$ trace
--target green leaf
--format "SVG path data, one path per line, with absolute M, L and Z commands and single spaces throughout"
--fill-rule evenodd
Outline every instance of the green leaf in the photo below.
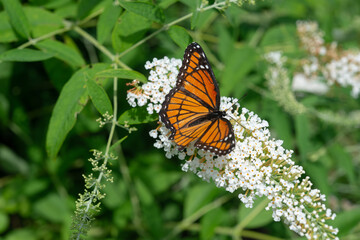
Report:
M 34 38 L 39 37 L 64 27 L 63 21 L 62 17 L 58 15 L 39 7 L 24 7 L 24 10 L 27 17 L 32 30 L 32 35 Z
M 228 56 L 223 75 L 221 78 L 220 84 L 221 94 L 224 96 L 230 95 L 234 90 L 236 88 L 246 88 L 247 84 L 249 84 L 245 79 L 246 75 L 253 69 L 257 61 L 258 56 L 253 48 L 247 46 L 236 50 L 232 51 L 231 55 Z
M 54 54 L 48 53 L 41 51 L 30 49 L 13 49 L 0 54 L 0 60 L 3 61 L 8 61 L 23 62 L 27 62 L 40 61 L 48 59 L 54 56 Z
M 100 3 L 101 3 L 102 0 L 80 0 L 79 4 L 78 2 L 77 15 L 78 19 L 83 19 L 88 16 L 91 11 Z
M 356 207 L 347 211 L 343 211 L 338 214 L 337 215 L 335 219 L 332 223 L 333 226 L 339 228 L 339 236 L 345 236 L 355 227 L 359 224 L 360 220 L 360 207 Z
M 154 202 L 154 197 L 150 190 L 146 185 L 141 179 L 137 178 L 136 180 L 135 178 L 135 188 L 138 195 L 139 199 L 140 200 L 142 204 L 147 205 L 153 204 Z
M 199 22 L 200 16 L 200 10 L 199 12 L 196 8 L 193 12 L 193 14 L 191 18 L 191 30 L 194 30 L 197 26 Z
M 356 183 L 356 179 L 354 169 L 354 164 L 353 164 L 351 155 L 344 149 L 344 147 L 338 144 L 334 144 L 330 146 L 329 145 L 328 150 L 330 155 L 333 159 L 334 162 L 337 163 L 339 169 L 341 169 L 345 172 L 346 176 L 351 184 L 355 185 Z
M 116 178 L 114 178 L 114 182 L 107 182 L 105 183 L 105 187 L 103 190 L 106 195 L 106 196 L 102 201 L 107 208 L 115 210 L 116 209 L 123 205 L 124 203 L 127 199 L 127 187 L 124 181 L 122 181 Z
M 191 27 L 192 31 L 196 26 L 197 28 L 198 22 L 199 24 L 200 16 L 201 12 L 198 10 L 201 5 L 201 0 L 187 0 L 182 2 L 184 3 L 190 7 L 193 14 L 191 18 Z
M 119 1 L 120 5 L 128 11 L 139 15 L 150 20 L 160 23 L 163 23 L 165 18 L 162 9 L 154 5 L 148 3 L 138 2 L 133 2 Z
M 296 138 L 301 158 L 302 161 L 306 161 L 308 155 L 312 150 L 312 144 L 310 138 L 310 127 L 309 120 L 307 116 L 303 114 L 298 114 L 300 115 L 295 116 L 295 122 Z
M 6 240 L 20 240 L 24 239 L 29 240 L 34 240 L 38 239 L 36 235 L 35 230 L 29 227 L 30 228 L 25 228 L 15 229 L 10 232 L 11 233 L 6 234 Z
M 75 50 L 72 48 L 58 41 L 48 39 L 43 41 L 36 44 L 37 47 L 49 53 L 54 54 L 55 57 L 66 62 L 72 66 L 75 67 L 79 67 L 85 65 L 85 62 L 81 55 Z
M 124 112 L 118 119 L 118 123 L 122 125 L 124 125 L 126 121 L 126 123 L 131 125 L 147 123 L 156 121 L 157 119 L 158 121 L 158 115 L 156 114 L 151 114 L 151 115 L 147 112 L 146 107 L 135 107 L 137 108 L 132 108 Z
M 101 86 L 96 83 L 93 79 L 89 78 L 87 81 L 87 89 L 90 97 L 95 107 L 99 112 L 102 115 L 106 113 L 106 112 L 112 116 L 113 112 L 112 105 L 106 92 Z
M 168 31 L 169 36 L 172 38 L 172 39 L 180 48 L 185 49 L 191 41 L 191 38 L 189 34 L 186 29 L 180 26 L 174 25 L 173 27 L 172 25 Z
M 243 227 L 250 228 L 259 228 L 264 226 L 273 221 L 272 218 L 272 213 L 271 211 L 267 211 L 266 212 L 265 207 L 269 201 L 265 198 L 260 198 L 256 200 L 255 201 L 253 207 L 254 208 L 246 208 L 243 204 L 239 209 L 239 222 L 245 221 L 247 222 L 245 226 Z
M 219 190 L 217 189 L 213 186 L 209 184 L 205 183 L 199 183 L 199 184 L 193 187 L 189 190 L 187 195 L 185 199 L 184 208 L 184 218 L 188 217 L 198 210 L 202 207 L 211 202 L 214 198 Z
M 4 145 L 0 145 L 0 164 L 1 168 L 4 172 L 13 173 L 28 174 L 29 172 L 29 165 L 27 161 L 16 154 L 13 150 L 8 147 Z
M 103 13 L 100 15 L 99 20 L 97 26 L 97 38 L 99 42 L 101 44 L 105 42 L 105 41 L 109 36 L 121 12 L 121 8 L 112 4 L 109 4 L 105 9 Z
M 65 203 L 59 196 L 53 193 L 50 193 L 50 194 L 42 198 L 34 204 L 34 209 L 35 213 L 41 216 L 41 217 L 51 221 L 52 222 L 60 223 L 65 221 L 66 219 L 70 214 L 70 212 Z
M 147 29 L 151 27 L 151 22 L 147 19 L 146 18 L 131 12 L 126 12 L 121 15 L 121 16 L 118 23 L 116 24 L 116 28 L 114 29 L 119 37 L 120 36 L 124 36 L 126 37 L 136 33 L 143 30 Z
M 329 195 L 331 194 L 333 189 L 331 187 L 328 182 L 328 179 L 329 171 L 324 165 L 319 162 L 315 162 L 307 161 L 303 163 L 302 163 L 307 175 L 310 177 L 315 187 L 321 190 L 322 194 Z
M 63 87 L 68 79 L 70 79 L 70 78 L 73 73 L 73 69 L 69 65 L 64 62 L 60 60 L 55 58 L 50 59 L 43 62 L 47 75 L 51 82 L 57 90 L 59 93 Z
M 297 36 L 296 32 L 296 28 L 294 24 L 280 24 L 282 25 L 275 26 L 271 28 L 265 33 L 263 38 L 262 38 L 260 46 L 266 48 L 266 50 L 273 51 L 277 50 L 286 51 L 298 50 L 298 45 L 296 37 Z
M 0 213 L 0 234 L 5 232 L 8 229 L 9 225 L 9 218 L 7 214 L 1 210 Z
M 51 116 L 46 138 L 46 149 L 48 154 L 51 159 L 55 158 L 63 142 L 68 134 L 75 124 L 77 119 L 77 115 L 81 112 L 83 108 L 86 104 L 88 99 L 88 94 L 86 86 L 86 81 L 87 77 L 94 77 L 95 73 L 99 71 L 103 70 L 109 67 L 107 64 L 95 64 L 91 69 L 87 67 L 76 72 L 64 86 L 56 103 Z
M 117 141 L 113 144 L 112 145 L 110 148 L 110 152 L 113 152 L 115 148 L 123 142 L 128 136 L 126 136 L 122 138 Z
M 214 238 L 215 228 L 219 226 L 222 221 L 228 216 L 226 212 L 221 208 L 217 208 L 208 212 L 201 218 L 201 222 L 200 239 L 206 240 L 207 239 L 212 239 Z
M 138 72 L 132 70 L 122 69 L 109 69 L 97 73 L 95 76 L 97 78 L 112 78 L 116 77 L 122 79 L 128 79 L 132 80 L 136 79 L 142 82 L 146 83 L 147 81 L 146 77 L 142 74 Z
M 269 119 L 269 125 L 275 130 L 273 134 L 273 137 L 280 139 L 284 141 L 283 146 L 284 147 L 289 149 L 293 149 L 293 137 L 292 133 L 293 131 L 292 126 L 292 122 L 289 116 L 276 102 L 269 100 L 266 101 L 264 101 L 263 106 L 262 105 L 264 114 L 263 116 L 265 119 Z
M 18 40 L 16 35 L 11 26 L 8 15 L 5 11 L 1 11 L 3 12 L 0 12 L 0 42 L 12 42 Z
M 30 38 L 30 26 L 25 14 L 22 8 L 21 4 L 19 0 L 3 0 L 2 2 L 5 9 L 9 16 L 11 25 L 19 35 L 20 35 L 24 38 Z

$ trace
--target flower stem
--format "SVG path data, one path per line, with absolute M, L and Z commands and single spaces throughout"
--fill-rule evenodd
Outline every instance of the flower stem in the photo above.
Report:
M 74 29 L 74 31 L 81 35 L 83 37 L 91 43 L 100 51 L 106 55 L 112 62 L 114 62 L 125 69 L 131 69 L 126 64 L 121 61 L 112 53 L 105 47 L 101 44 L 93 37 L 81 28 L 77 26 L 75 26 Z
M 113 99 L 113 104 L 114 108 L 113 113 L 113 118 L 111 122 L 111 126 L 110 133 L 108 138 L 105 152 L 104 157 L 105 155 L 104 161 L 102 165 L 106 166 L 108 161 L 110 157 L 109 153 L 115 130 L 117 123 L 117 115 L 118 107 L 117 100 L 118 78 L 114 76 L 113 89 L 114 94 Z M 98 187 L 100 184 L 103 177 L 104 172 L 100 172 L 100 173 L 97 179 L 96 178 L 96 183 L 93 190 L 92 189 L 91 197 L 87 200 L 86 205 L 83 216 L 81 220 L 81 223 L 78 229 L 78 233 L 76 237 L 77 240 L 81 239 L 81 236 L 82 230 L 85 226 L 84 225 L 87 221 L 87 213 L 89 212 L 90 208 L 90 207 L 93 203 L 94 199 L 97 195 L 98 191 Z M 114 64 L 114 69 L 116 69 L 118 65 Z
M 240 239 L 241 234 L 244 228 L 260 213 L 270 201 L 269 199 L 265 198 L 261 203 L 256 206 L 245 218 L 245 219 L 240 222 L 239 223 L 238 225 L 234 227 L 233 232 L 233 239 L 236 240 Z
M 118 59 L 122 57 L 140 45 L 144 43 L 158 34 L 164 31 L 168 30 L 168 28 L 176 24 L 189 18 L 193 16 L 193 13 L 190 13 L 165 25 L 156 31 L 149 35 L 143 39 L 139 41 L 118 55 Z M 196 10 L 198 11 L 206 11 L 210 9 L 217 8 L 223 5 L 225 5 L 225 2 L 221 2 L 216 4 L 215 4 L 207 6 L 208 7 L 201 7 Z
M 172 239 L 178 234 L 184 230 L 192 224 L 198 219 L 206 213 L 213 209 L 214 209 L 220 206 L 231 199 L 231 196 L 227 195 L 222 197 L 221 197 L 210 203 L 201 208 L 190 216 L 183 220 L 179 223 L 173 229 L 164 239 Z

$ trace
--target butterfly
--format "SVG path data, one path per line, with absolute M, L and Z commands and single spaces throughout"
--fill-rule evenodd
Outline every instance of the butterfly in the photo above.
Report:
M 204 51 L 198 43 L 193 42 L 186 48 L 182 64 L 179 71 L 177 78 L 176 86 L 166 95 L 159 114 L 161 121 L 171 132 L 169 139 L 175 142 L 181 151 L 192 142 L 195 142 L 195 147 L 201 149 L 209 151 L 219 156 L 227 154 L 233 150 L 235 146 L 235 138 L 232 125 L 229 120 L 225 118 L 226 114 L 224 111 L 220 111 L 220 95 L 219 88 Z

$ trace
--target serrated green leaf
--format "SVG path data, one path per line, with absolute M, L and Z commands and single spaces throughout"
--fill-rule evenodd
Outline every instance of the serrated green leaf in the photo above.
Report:
M 146 77 L 142 74 L 138 72 L 132 70 L 122 69 L 109 69 L 97 73 L 95 76 L 97 78 L 112 78 L 116 77 L 120 79 L 128 79 L 132 80 L 136 79 L 142 82 L 146 83 L 147 81 Z
M 95 107 L 99 112 L 102 115 L 106 113 L 106 112 L 112 116 L 113 112 L 112 105 L 106 92 L 101 86 L 96 83 L 93 79 L 89 78 L 87 81 L 87 89 L 90 97 Z
M 8 61 L 23 62 L 27 62 L 40 61 L 48 59 L 54 56 L 54 54 L 48 53 L 41 51 L 30 49 L 13 49 L 0 54 L 0 61 Z
M 79 4 L 78 2 L 77 15 L 78 19 L 83 19 L 88 16 L 92 9 L 93 9 L 103 0 L 80 0 Z
M 126 111 L 118 118 L 118 123 L 124 126 L 125 122 L 130 125 L 140 124 L 152 122 L 157 120 L 158 119 L 158 115 L 156 114 L 152 114 L 150 115 L 147 111 L 145 107 L 135 107 L 137 108 L 132 108 Z
M 235 88 L 246 88 L 248 82 L 244 79 L 249 72 L 253 69 L 257 61 L 258 56 L 253 48 L 249 47 L 242 47 L 242 48 L 234 50 L 228 58 L 225 64 L 225 68 L 220 83 L 221 94 L 225 96 L 230 95 Z
M 133 2 L 119 1 L 120 5 L 128 11 L 132 12 L 150 20 L 161 23 L 165 22 L 164 21 L 164 15 L 162 9 L 154 5 L 148 3 L 140 2 Z
M 167 32 L 172 39 L 180 48 L 184 49 L 188 46 L 191 41 L 191 38 L 189 34 L 186 29 L 180 26 L 174 25 L 175 26 L 171 26 Z
M 36 44 L 36 48 L 37 47 L 49 53 L 54 54 L 55 57 L 66 62 L 72 66 L 75 67 L 79 67 L 85 65 L 85 62 L 81 55 L 75 50 L 72 48 L 58 41 L 48 39 L 40 42 Z
M 112 4 L 110 4 L 105 8 L 104 12 L 100 15 L 99 20 L 97 26 L 97 36 L 98 42 L 102 44 L 109 36 L 121 12 L 121 8 Z
M 24 7 L 24 11 L 26 16 L 27 16 L 31 29 L 32 35 L 34 38 L 42 36 L 46 34 L 54 31 L 63 27 L 64 27 L 63 21 L 62 17 L 58 15 L 39 7 L 33 7 L 27 6 L 29 7 Z
M 95 73 L 99 71 L 104 70 L 110 66 L 106 64 L 94 64 L 91 69 L 87 67 L 76 72 L 64 86 L 56 103 L 51 116 L 46 138 L 46 149 L 48 154 L 51 159 L 55 158 L 63 143 L 66 137 L 75 124 L 77 119 L 77 115 L 80 113 L 87 102 L 88 98 L 88 94 L 86 86 L 86 77 L 94 77 Z
M 22 8 L 21 4 L 19 0 L 3 0 L 2 2 L 5 9 L 10 19 L 10 22 L 15 31 L 24 38 L 30 38 L 30 26 L 27 18 Z

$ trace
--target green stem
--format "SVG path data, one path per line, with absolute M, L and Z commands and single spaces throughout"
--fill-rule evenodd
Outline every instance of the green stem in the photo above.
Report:
M 113 104 L 114 108 L 113 113 L 113 117 L 110 132 L 108 139 L 104 156 L 105 156 L 104 159 L 103 166 L 106 166 L 108 161 L 110 157 L 109 153 L 111 144 L 112 143 L 115 130 L 117 123 L 117 116 L 118 106 L 117 102 L 118 102 L 117 96 L 118 82 L 118 78 L 114 76 L 113 90 L 114 94 L 113 99 Z M 86 204 L 86 208 L 84 211 L 84 216 L 81 220 L 81 224 L 80 224 L 78 233 L 76 237 L 77 240 L 81 238 L 82 228 L 83 230 L 84 225 L 87 221 L 87 214 L 89 211 L 90 207 L 93 203 L 94 199 L 97 195 L 99 190 L 98 191 L 98 186 L 99 186 L 104 174 L 101 170 L 101 172 L 96 180 L 97 184 L 94 184 L 94 188 L 91 194 L 91 196 L 88 200 Z M 116 69 L 118 65 L 114 64 L 114 68 Z
M 170 27 L 193 16 L 193 13 L 190 13 L 165 25 L 159 29 L 133 45 L 129 48 L 118 55 L 118 59 L 122 57 L 140 45 L 144 43 L 158 34 L 166 30 Z M 225 2 L 222 2 L 215 4 L 205 7 L 201 7 L 196 11 L 206 11 L 210 9 L 217 8 L 226 4 Z
M 190 216 L 183 220 L 174 227 L 173 230 L 163 239 L 171 239 L 178 234 L 187 228 L 202 216 L 211 210 L 216 208 L 220 206 L 231 199 L 231 195 L 228 195 L 221 197 L 205 206 L 201 208 Z
M 31 39 L 27 42 L 19 46 L 18 49 L 22 49 L 27 47 L 30 46 L 34 45 L 38 42 L 54 36 L 68 31 L 71 30 L 72 26 L 72 24 L 68 24 L 70 23 L 68 21 L 64 21 L 64 23 L 65 27 L 61 29 L 56 30 L 47 34 L 46 34 L 34 39 Z
M 119 157 L 118 162 L 119 160 L 119 167 L 125 183 L 128 188 L 131 204 L 133 208 L 133 223 L 138 233 L 144 237 L 146 235 L 141 219 L 140 202 L 135 190 L 135 188 L 127 165 L 121 149 L 120 149 L 119 153 Z
M 243 237 L 259 240 L 283 240 L 282 238 L 274 237 L 275 236 L 270 236 L 266 234 L 253 231 L 249 230 L 243 230 L 241 233 Z M 214 229 L 215 234 L 232 236 L 233 234 L 233 228 L 229 227 L 225 227 L 219 226 Z M 185 229 L 189 231 L 200 232 L 201 228 L 201 224 L 193 223 Z M 177 224 L 179 223 L 171 223 L 173 224 L 169 224 L 165 227 L 173 229 Z
M 77 26 L 75 26 L 74 29 L 74 31 L 81 35 L 83 37 L 88 41 L 94 45 L 97 49 L 103 53 L 113 62 L 115 62 L 120 66 L 125 69 L 130 69 L 130 67 L 129 67 L 121 61 L 112 53 L 106 48 L 101 44 L 93 37 L 81 28 Z
M 120 58 L 128 53 L 140 45 L 144 43 L 150 39 L 163 31 L 167 30 L 167 29 L 173 25 L 186 19 L 191 17 L 193 14 L 194 13 L 190 13 L 178 19 L 173 21 L 173 22 L 166 24 L 161 28 L 136 43 L 129 48 L 124 51 L 118 55 L 118 58 Z
M 242 234 L 244 228 L 260 213 L 270 201 L 269 199 L 265 198 L 262 202 L 255 207 L 239 224 L 233 228 L 233 239 L 236 240 L 240 239 L 240 237 Z

